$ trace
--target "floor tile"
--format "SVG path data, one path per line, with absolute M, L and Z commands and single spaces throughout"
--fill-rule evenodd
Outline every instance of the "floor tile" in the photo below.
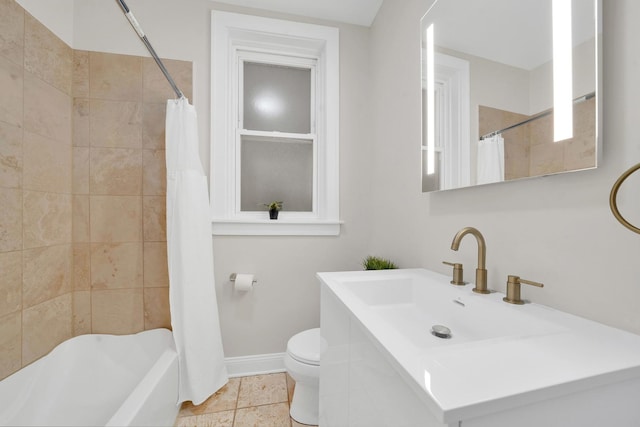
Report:
M 183 417 L 178 418 L 175 425 L 177 427 L 232 427 L 234 420 L 234 410 L 227 411 Z
M 288 400 L 290 404 L 293 397 L 293 394 L 295 386 L 295 381 L 287 372 L 286 374 L 286 384 L 287 386 Z
M 292 419 L 289 414 L 291 400 L 295 384 L 294 380 L 286 373 L 278 374 L 259 375 L 237 378 L 231 378 L 225 386 L 200 405 L 195 406 L 190 402 L 183 403 L 174 427 L 317 427 L 299 423 Z
M 237 408 L 244 408 L 254 406 L 285 402 L 288 402 L 287 386 L 286 381 L 286 377 L 284 373 L 261 375 L 247 377 L 241 379 Z
M 234 422 L 233 427 L 289 427 L 291 423 L 289 415 L 289 407 L 287 403 L 278 403 L 276 404 L 266 405 L 237 409 Z
M 179 417 L 218 412 L 235 409 L 238 396 L 238 392 L 241 380 L 240 378 L 231 378 L 228 383 L 203 403 L 199 405 L 195 406 L 190 402 L 185 402 L 180 410 Z

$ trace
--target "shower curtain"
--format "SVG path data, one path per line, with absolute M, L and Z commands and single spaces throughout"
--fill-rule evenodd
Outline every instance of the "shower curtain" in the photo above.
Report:
M 179 360 L 179 402 L 191 401 L 195 404 L 200 404 L 224 385 L 228 380 L 223 351 L 214 281 L 210 210 L 206 178 L 200 161 L 196 111 L 186 98 L 168 101 L 166 115 L 167 216 L 167 242 L 170 289 L 171 322 Z
M 477 159 L 477 184 L 483 184 L 504 181 L 504 140 L 500 134 L 486 138 L 478 142 Z

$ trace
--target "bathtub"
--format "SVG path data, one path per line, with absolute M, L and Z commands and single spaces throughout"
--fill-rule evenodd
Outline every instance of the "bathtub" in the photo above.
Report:
M 0 382 L 0 426 L 173 426 L 178 412 L 178 368 L 177 355 L 171 331 L 164 329 L 155 329 L 131 335 L 118 336 L 97 334 L 78 336 L 62 343 L 44 357 L 29 365 Z

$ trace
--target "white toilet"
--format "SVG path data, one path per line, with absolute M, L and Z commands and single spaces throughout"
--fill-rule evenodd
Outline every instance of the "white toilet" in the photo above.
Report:
M 284 361 L 288 374 L 295 380 L 295 387 L 290 409 L 290 416 L 299 423 L 313 425 L 318 425 L 319 395 L 319 372 L 320 356 L 327 346 L 326 341 L 320 336 L 320 328 L 315 328 L 298 333 L 289 339 L 287 346 L 287 350 Z

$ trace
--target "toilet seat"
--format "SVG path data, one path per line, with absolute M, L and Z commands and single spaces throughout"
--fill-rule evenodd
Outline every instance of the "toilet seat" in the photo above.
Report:
M 320 328 L 316 328 L 303 331 L 290 338 L 287 345 L 287 354 L 297 361 L 308 365 L 319 366 L 321 353 L 325 350 L 327 346 L 326 341 L 320 336 Z

